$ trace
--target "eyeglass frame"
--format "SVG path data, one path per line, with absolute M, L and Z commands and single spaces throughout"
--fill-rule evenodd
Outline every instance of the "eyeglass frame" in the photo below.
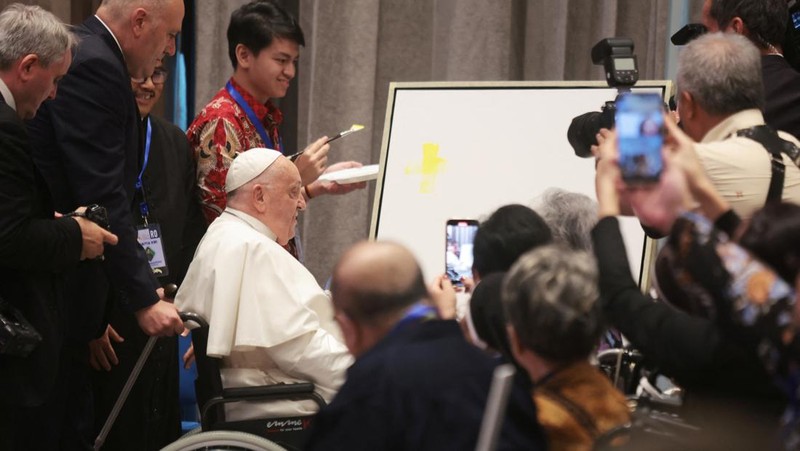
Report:
M 149 78 L 154 84 L 163 84 L 167 81 L 169 74 L 169 70 L 163 69 L 157 69 L 149 76 L 145 78 L 141 79 L 132 78 L 132 81 L 136 83 L 142 84 L 146 83 Z M 163 80 L 159 81 L 156 81 L 156 74 L 163 74 Z
M 169 71 L 165 69 L 156 69 L 150 77 L 149 77 L 154 84 L 164 84 L 167 80 L 169 75 Z M 156 81 L 156 75 L 160 75 L 163 74 L 163 80 L 159 81 Z

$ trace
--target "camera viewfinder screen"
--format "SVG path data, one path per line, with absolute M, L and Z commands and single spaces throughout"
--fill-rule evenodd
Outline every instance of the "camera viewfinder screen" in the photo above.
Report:
M 618 70 L 635 70 L 635 66 L 633 58 L 616 58 L 614 61 L 614 67 Z
M 447 222 L 446 231 L 446 254 L 445 258 L 446 272 L 451 281 L 456 284 L 460 284 L 462 277 L 472 277 L 473 250 L 474 238 L 478 228 L 477 221 L 471 220 L 451 220 Z
M 663 100 L 656 94 L 628 94 L 619 99 L 617 103 L 616 126 L 619 149 L 619 164 L 624 180 L 653 181 L 658 179 L 663 169 L 662 152 L 664 123 L 663 110 Z

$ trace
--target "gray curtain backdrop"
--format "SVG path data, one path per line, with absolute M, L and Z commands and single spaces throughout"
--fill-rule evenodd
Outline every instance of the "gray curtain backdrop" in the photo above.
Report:
M 641 79 L 663 79 L 668 39 L 674 30 L 667 29 L 671 0 L 290 0 L 286 6 L 297 11 L 306 37 L 294 86 L 298 88 L 297 140 L 301 147 L 320 136 L 331 135 L 356 123 L 365 125 L 367 130 L 331 144 L 330 161 L 356 160 L 367 164 L 379 162 L 389 83 L 393 81 L 603 80 L 602 68 L 591 63 L 590 48 L 603 37 L 626 36 L 635 40 Z M 375 182 L 370 182 L 368 189 L 342 196 L 330 196 L 312 200 L 302 218 L 301 229 L 308 267 L 323 284 L 341 252 L 356 241 L 368 238 Z M 225 31 L 230 13 L 246 0 L 197 0 L 198 33 L 197 84 L 196 108 L 201 108 L 232 74 L 227 58 Z M 692 19 L 698 19 L 702 0 L 691 0 Z M 475 124 L 465 124 L 466 133 Z
M 300 147 L 322 135 L 331 135 L 356 123 L 367 125 L 367 130 L 332 144 L 331 161 L 355 160 L 368 164 L 379 161 L 389 81 L 551 80 L 602 80 L 602 70 L 590 62 L 589 49 L 603 37 L 627 36 L 635 41 L 642 80 L 664 78 L 666 48 L 671 30 L 667 29 L 671 2 L 680 2 L 688 8 L 690 20 L 698 21 L 702 0 L 284 0 L 287 8 L 298 13 L 307 41 L 301 56 L 297 78 L 283 106 L 289 112 L 284 133 L 296 139 Z M 346 195 L 312 200 L 300 223 L 307 265 L 323 284 L 339 254 L 352 243 L 368 237 L 375 182 L 370 182 L 368 189 Z M 195 0 L 197 42 L 195 107 L 197 112 L 221 88 L 231 73 L 225 33 L 231 12 L 247 0 Z M 67 22 L 79 23 L 98 6 L 100 0 L 23 0 L 22 3 L 39 4 Z M 14 2 L 0 0 L 2 7 Z M 465 123 L 465 133 L 474 125 Z

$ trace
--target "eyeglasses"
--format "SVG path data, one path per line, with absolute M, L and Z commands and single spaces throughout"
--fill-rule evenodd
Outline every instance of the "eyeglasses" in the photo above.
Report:
M 161 84 L 165 83 L 168 77 L 169 72 L 163 69 L 156 69 L 150 78 L 154 84 Z

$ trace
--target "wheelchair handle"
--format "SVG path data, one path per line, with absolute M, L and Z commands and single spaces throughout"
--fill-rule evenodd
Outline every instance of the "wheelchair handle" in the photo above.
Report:
M 193 312 L 179 312 L 179 316 L 184 323 L 190 322 L 194 322 L 199 326 L 203 328 L 208 328 L 208 323 L 204 318 L 198 314 Z
M 208 323 L 203 317 L 196 313 L 192 312 L 179 312 L 179 316 L 181 320 L 185 323 L 190 322 L 194 322 L 200 327 L 208 327 Z M 163 287 L 164 289 L 164 298 L 173 301 L 178 291 L 178 286 L 173 283 L 169 283 Z

